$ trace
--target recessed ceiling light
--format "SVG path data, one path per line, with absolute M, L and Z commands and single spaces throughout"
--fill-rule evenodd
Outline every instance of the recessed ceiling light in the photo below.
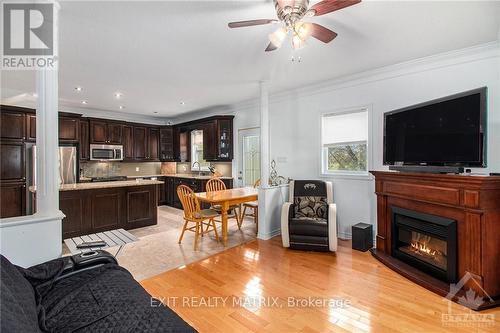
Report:
M 82 104 L 87 104 L 89 103 L 85 100 L 81 101 Z
M 120 111 L 121 110 L 125 109 L 125 106 L 121 105 L 119 107 Z
M 83 88 L 79 86 L 78 86 L 74 88 L 76 90 L 74 91 L 80 92 L 84 89 Z
M 183 100 L 182 102 L 181 100 L 180 105 L 184 106 L 186 104 Z
M 116 99 L 120 99 L 123 95 L 122 93 L 118 92 L 117 91 L 114 95 Z

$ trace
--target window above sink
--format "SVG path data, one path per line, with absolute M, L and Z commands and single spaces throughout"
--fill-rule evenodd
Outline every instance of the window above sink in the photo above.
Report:
M 209 171 L 210 163 L 203 159 L 203 130 L 192 130 L 191 133 L 191 171 Z

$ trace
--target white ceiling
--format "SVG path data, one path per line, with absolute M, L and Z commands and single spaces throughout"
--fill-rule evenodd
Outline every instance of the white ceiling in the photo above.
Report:
M 417 58 L 497 40 L 500 22 L 500 1 L 483 2 L 469 1 L 451 2 L 421 1 L 368 1 L 312 20 L 335 31 L 340 35 L 328 46 L 312 39 L 305 48 L 293 53 L 288 42 L 278 51 L 265 54 L 269 34 L 276 29 L 275 25 L 251 27 L 231 30 L 226 26 L 229 21 L 276 17 L 271 0 L 251 1 L 77 2 L 62 2 L 60 16 L 60 96 L 62 105 L 116 111 L 119 105 L 125 105 L 124 112 L 150 116 L 175 117 L 190 111 L 227 105 L 257 97 L 259 80 L 270 80 L 272 92 L 280 91 Z M 31 96 L 18 94 L 34 92 L 34 73 L 24 71 L 12 72 L 2 72 L 2 101 L 30 100 Z M 291 63 L 292 55 L 302 57 L 301 63 Z M 122 100 L 116 100 L 113 95 L 117 91 L 124 93 Z M 83 92 L 76 93 L 74 86 L 83 86 Z M 80 100 L 88 100 L 88 105 L 82 105 Z

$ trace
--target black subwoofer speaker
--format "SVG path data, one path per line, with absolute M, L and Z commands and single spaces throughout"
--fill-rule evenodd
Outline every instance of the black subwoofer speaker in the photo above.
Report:
M 358 223 L 352 227 L 352 247 L 353 249 L 365 252 L 373 247 L 373 226 L 369 224 L 363 223 Z

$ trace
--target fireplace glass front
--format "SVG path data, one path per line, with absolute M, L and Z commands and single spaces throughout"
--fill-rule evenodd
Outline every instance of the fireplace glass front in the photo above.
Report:
M 425 214 L 396 207 L 392 207 L 393 213 L 393 231 L 392 252 L 393 256 L 435 277 L 448 282 L 455 282 L 456 278 L 456 258 L 457 254 L 456 237 L 456 221 L 436 216 Z

